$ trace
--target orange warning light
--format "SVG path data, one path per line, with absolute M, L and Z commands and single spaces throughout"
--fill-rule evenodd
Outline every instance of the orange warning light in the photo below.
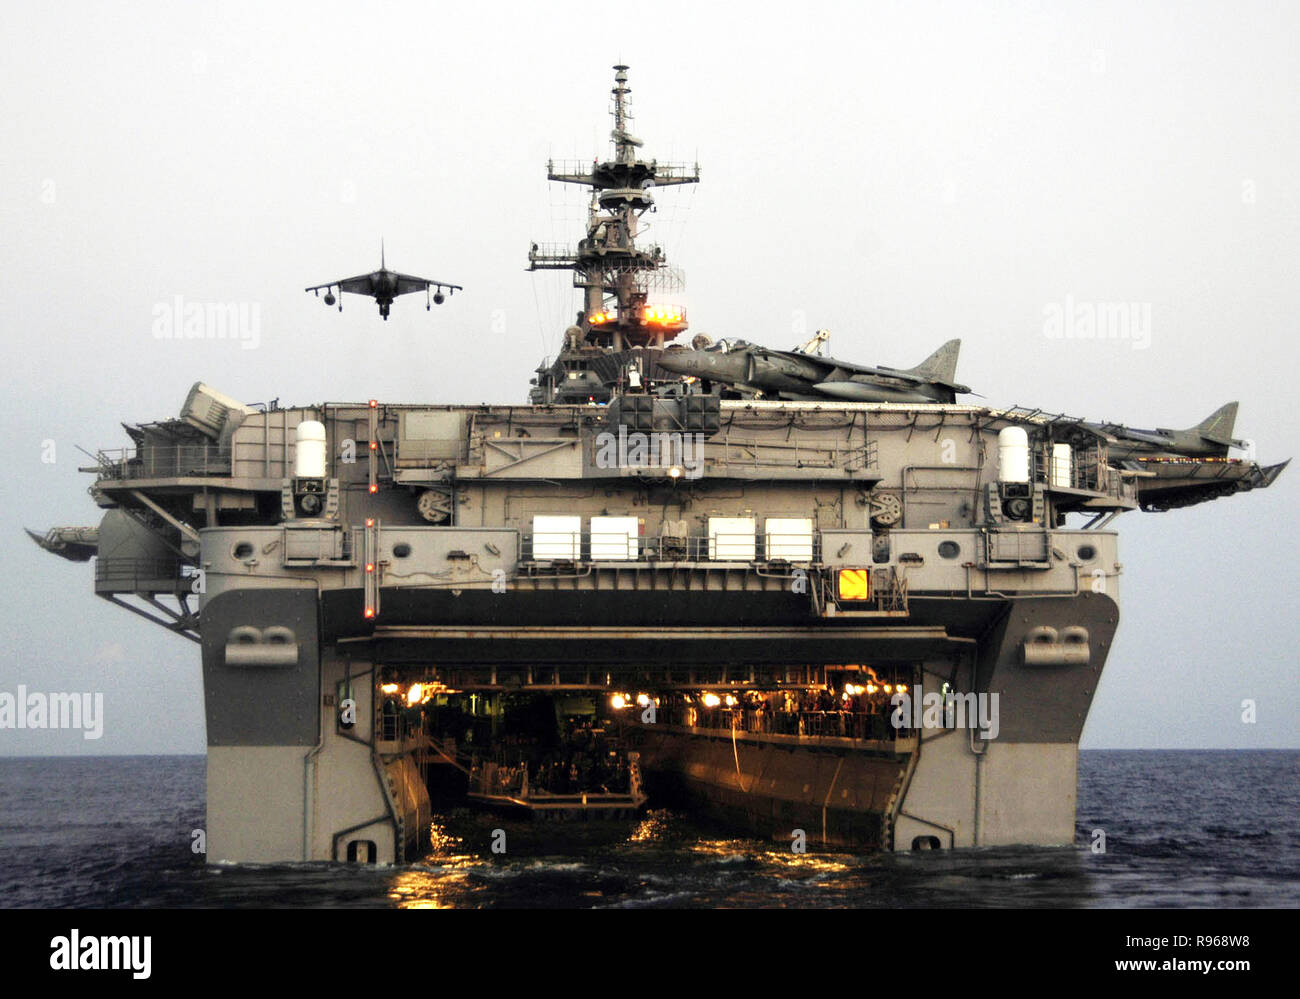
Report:
M 870 593 L 869 571 L 865 569 L 840 569 L 838 583 L 838 595 L 841 600 L 869 600 Z

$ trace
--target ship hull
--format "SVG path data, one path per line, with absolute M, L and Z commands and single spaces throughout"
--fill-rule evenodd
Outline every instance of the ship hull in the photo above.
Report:
M 740 833 L 828 848 L 899 850 L 1007 845 L 1062 846 L 1074 842 L 1077 742 L 1117 624 L 1117 606 L 1106 596 L 1085 592 L 1078 595 L 945 604 L 950 623 L 966 614 L 982 626 L 974 639 L 915 624 L 883 628 L 814 629 L 807 637 L 792 628 L 771 656 L 792 663 L 889 662 L 904 669 L 919 703 L 915 714 L 879 718 L 871 734 L 807 735 L 756 730 L 739 714 L 727 729 L 683 724 L 679 718 L 627 719 L 654 806 L 680 801 Z M 382 729 L 381 671 L 428 677 L 432 662 L 447 679 L 489 692 L 569 686 L 595 691 L 635 685 L 656 664 L 660 682 L 745 686 L 747 673 L 724 666 L 729 641 L 750 662 L 762 662 L 754 627 L 699 638 L 692 629 L 652 629 L 643 624 L 613 627 L 595 643 L 564 630 L 463 622 L 448 635 L 440 626 L 411 623 L 344 637 L 325 635 L 328 608 L 311 588 L 231 589 L 205 605 L 204 656 L 208 733 L 208 859 L 249 861 L 342 860 L 400 861 L 418 856 L 428 832 L 431 806 L 418 743 Z M 1085 629 L 1090 641 L 1085 661 L 1043 667 L 1026 659 L 1036 629 L 1069 626 Z M 920 714 L 921 694 L 946 684 L 982 699 L 966 718 L 935 721 Z M 292 645 L 236 646 L 228 637 L 251 629 L 260 634 L 287 631 Z M 934 612 L 918 599 L 914 610 L 923 619 Z
M 739 834 L 778 841 L 855 849 L 888 849 L 890 807 L 907 770 L 906 759 L 889 754 L 781 745 L 738 737 L 734 745 L 726 735 L 701 735 L 678 731 L 648 732 L 641 747 L 650 791 L 657 801 L 678 803 L 693 814 L 703 815 Z
M 648 735 L 642 746 L 650 791 L 657 802 L 673 802 L 695 814 L 705 815 L 735 833 L 783 843 L 853 850 L 905 850 L 986 846 L 1067 846 L 1074 843 L 1078 745 L 1070 743 L 990 744 L 981 756 L 970 751 L 961 738 L 926 738 L 921 753 L 894 754 L 810 745 L 773 745 L 739 737 L 734 746 L 728 736 L 675 731 Z

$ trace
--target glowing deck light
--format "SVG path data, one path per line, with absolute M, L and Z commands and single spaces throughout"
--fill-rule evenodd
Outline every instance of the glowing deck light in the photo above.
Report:
M 416 683 L 411 685 L 407 693 L 406 698 L 408 706 L 414 706 L 422 700 L 423 696 L 423 688 L 421 684 Z
M 377 400 L 372 399 L 368 401 L 369 408 L 377 408 L 378 404 Z
M 397 693 L 399 689 L 399 685 L 395 683 L 386 683 L 381 686 L 381 691 L 385 694 L 392 694 Z
M 372 527 L 376 524 L 373 518 L 367 518 L 364 525 L 368 528 Z
M 375 570 L 375 563 L 366 563 L 365 568 L 365 572 L 369 573 L 373 573 Z
M 869 570 L 865 569 L 840 569 L 838 576 L 838 591 L 840 600 L 868 600 L 870 596 Z
M 615 710 L 623 710 L 627 705 L 625 698 L 620 694 L 613 694 L 610 700 L 611 707 Z
M 663 325 L 680 323 L 683 318 L 680 308 L 671 306 L 646 306 L 642 312 L 642 319 L 649 323 Z
M 641 693 L 637 695 L 636 701 L 638 706 L 645 707 L 650 704 L 650 699 L 648 695 L 644 693 Z
M 709 708 L 720 706 L 721 700 L 717 694 L 711 692 L 707 692 L 702 695 L 702 700 L 704 705 Z
M 366 607 L 364 611 L 364 618 L 370 619 L 374 617 L 375 613 L 373 607 Z
M 373 494 L 376 493 L 378 488 L 377 484 L 371 484 L 369 487 L 369 492 Z

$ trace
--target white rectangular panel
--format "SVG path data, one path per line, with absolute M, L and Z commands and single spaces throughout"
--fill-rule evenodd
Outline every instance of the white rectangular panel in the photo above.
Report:
M 639 522 L 637 517 L 593 516 L 590 521 L 590 547 L 592 561 L 623 561 L 636 560 L 638 555 Z
M 708 523 L 709 559 L 721 561 L 753 561 L 755 557 L 755 538 L 756 522 L 754 518 L 735 518 L 709 517 Z
M 765 523 L 765 554 L 767 559 L 781 559 L 791 562 L 811 562 L 813 558 L 813 524 L 811 518 L 766 518 Z
M 534 516 L 533 521 L 533 559 L 559 559 L 578 560 L 581 554 L 581 516 Z

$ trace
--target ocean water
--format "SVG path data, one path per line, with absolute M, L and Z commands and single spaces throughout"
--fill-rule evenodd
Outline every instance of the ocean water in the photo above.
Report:
M 458 809 L 435 815 L 434 850 L 418 862 L 389 868 L 320 863 L 209 866 L 191 850 L 192 832 L 204 823 L 204 761 L 202 757 L 0 758 L 0 907 L 684 907 L 1295 907 L 1300 905 L 1300 751 L 1084 751 L 1081 755 L 1076 847 L 1051 849 L 1002 848 L 899 854 L 793 851 L 779 843 L 742 839 L 662 809 L 625 823 L 527 824 Z M 506 829 L 507 854 L 490 852 L 494 828 Z M 1097 828 L 1105 832 L 1105 853 L 1091 850 Z

